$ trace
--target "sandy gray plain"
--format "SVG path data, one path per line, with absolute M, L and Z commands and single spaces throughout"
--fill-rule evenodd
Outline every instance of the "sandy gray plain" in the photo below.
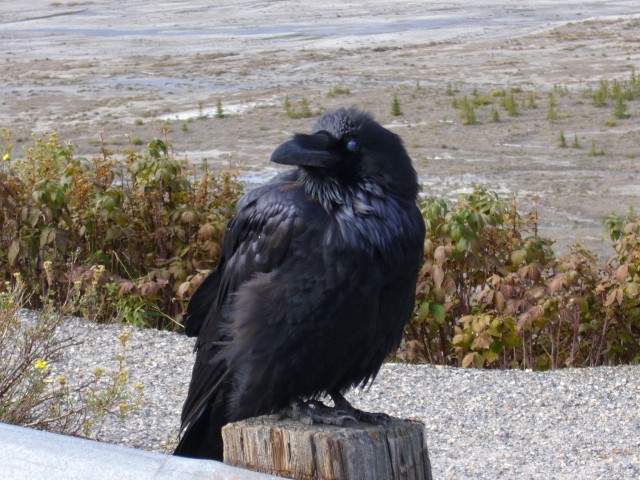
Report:
M 0 6 L 0 125 L 14 130 L 15 152 L 31 141 L 30 133 L 57 131 L 61 139 L 73 141 L 78 155 L 97 155 L 101 136 L 110 152 L 123 151 L 135 139 L 145 142 L 167 130 L 175 153 L 197 164 L 203 159 L 223 169 L 229 161 L 243 165 L 243 179 L 259 184 L 276 171 L 267 161 L 272 148 L 293 132 L 309 130 L 315 119 L 289 119 L 282 106 L 286 95 L 295 107 L 304 95 L 315 113 L 342 106 L 356 106 L 370 111 L 381 122 L 402 136 L 424 183 L 424 194 L 454 198 L 477 184 L 517 198 L 524 213 L 529 208 L 531 195 L 539 195 L 541 234 L 556 241 L 556 251 L 563 254 L 573 242 L 582 242 L 605 258 L 611 253 L 610 244 L 602 241 L 602 216 L 612 212 L 623 214 L 640 203 L 640 100 L 628 102 L 629 119 L 614 120 L 611 106 L 595 108 L 583 92 L 603 79 L 629 79 L 632 67 L 640 69 L 640 5 L 635 1 L 459 1 L 442 2 L 402 1 L 384 2 L 218 1 L 156 2 L 142 1 L 3 2 Z M 489 123 L 489 106 L 477 109 L 479 124 L 465 127 L 446 90 L 447 84 L 455 85 L 458 100 L 476 90 L 487 99 L 497 89 L 520 88 L 522 101 L 531 92 L 537 97 L 537 109 L 519 108 L 519 115 L 511 118 L 499 107 L 501 123 Z M 561 119 L 547 121 L 547 95 L 556 85 L 565 91 L 555 94 Z M 394 117 L 389 113 L 393 94 L 398 93 L 404 115 Z M 577 137 L 580 149 L 558 148 L 560 130 L 570 143 Z M 351 90 L 349 95 L 326 96 L 333 86 Z M 218 98 L 222 103 L 225 119 L 213 118 Z M 587 156 L 592 141 L 603 156 Z

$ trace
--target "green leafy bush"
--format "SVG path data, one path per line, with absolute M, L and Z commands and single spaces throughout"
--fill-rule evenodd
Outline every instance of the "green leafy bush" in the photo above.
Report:
M 474 192 L 461 198 L 455 206 L 441 199 L 427 198 L 420 204 L 427 227 L 425 257 L 418 283 L 415 315 L 407 328 L 401 359 L 453 365 L 499 368 L 519 367 L 543 369 L 571 366 L 631 363 L 640 363 L 640 235 L 638 219 L 632 213 L 625 219 L 610 217 L 606 226 L 615 244 L 616 253 L 605 265 L 598 265 L 592 253 L 577 245 L 565 257 L 555 258 L 550 242 L 537 235 L 537 214 L 535 210 L 523 217 L 517 212 L 515 202 L 500 198 L 497 194 L 478 188 Z
M 198 174 L 188 171 L 186 161 L 176 159 L 171 153 L 167 140 L 153 139 L 141 154 L 132 147 L 116 156 L 101 147 L 102 156 L 90 159 L 76 158 L 71 144 L 62 145 L 55 134 L 45 137 L 36 137 L 23 158 L 11 159 L 10 133 L 4 131 L 5 152 L 0 173 L 0 270 L 7 280 L 15 273 L 20 273 L 25 282 L 36 290 L 34 307 L 44 291 L 45 281 L 44 262 L 51 261 L 55 275 L 51 287 L 59 300 L 67 297 L 70 286 L 76 284 L 89 298 L 82 313 L 90 318 L 107 321 L 115 318 L 138 325 L 168 327 L 181 315 L 184 299 L 203 277 L 200 271 L 212 268 L 216 262 L 226 224 L 241 192 L 237 170 L 229 169 L 219 174 L 211 173 L 205 164 Z

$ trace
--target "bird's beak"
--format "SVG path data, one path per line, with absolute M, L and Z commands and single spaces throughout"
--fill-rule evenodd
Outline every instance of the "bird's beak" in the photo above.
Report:
M 330 168 L 334 166 L 339 159 L 338 155 L 332 151 L 331 147 L 333 142 L 330 136 L 322 131 L 314 134 L 297 134 L 291 139 L 280 144 L 274 151 L 271 156 L 270 161 L 279 164 L 326 168 Z

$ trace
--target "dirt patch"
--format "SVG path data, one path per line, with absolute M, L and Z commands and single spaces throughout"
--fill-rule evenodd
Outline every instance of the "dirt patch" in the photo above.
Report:
M 532 194 L 538 195 L 543 234 L 556 240 L 558 252 L 577 240 L 606 256 L 610 247 L 601 241 L 603 215 L 640 205 L 640 99 L 627 101 L 628 118 L 614 119 L 612 101 L 601 107 L 594 106 L 587 88 L 597 89 L 599 80 L 629 80 L 634 65 L 640 71 L 640 21 L 631 2 L 604 2 L 589 6 L 570 0 L 547 10 L 544 2 L 529 2 L 529 7 L 513 7 L 507 2 L 429 4 L 405 1 L 389 6 L 374 1 L 363 17 L 362 6 L 348 3 L 322 9 L 297 2 L 218 2 L 192 1 L 184 3 L 136 1 L 114 7 L 115 2 L 31 2 L 28 9 L 9 6 L 1 13 L 0 125 L 15 131 L 16 149 L 29 142 L 31 132 L 55 131 L 76 144 L 78 155 L 96 155 L 101 135 L 110 151 L 126 148 L 129 142 L 143 143 L 167 130 L 174 150 L 197 163 L 204 158 L 223 169 L 228 161 L 243 163 L 245 180 L 259 183 L 276 171 L 267 161 L 272 148 L 294 131 L 307 131 L 315 119 L 289 119 L 283 109 L 285 95 L 295 107 L 304 95 L 315 115 L 327 109 L 354 105 L 372 112 L 377 119 L 401 135 L 420 172 L 425 194 L 453 197 L 477 184 L 515 196 L 525 209 Z M 475 96 L 488 102 L 476 108 L 478 125 L 463 125 L 460 112 L 451 101 Z M 498 92 L 516 88 L 517 115 L 511 117 L 501 105 Z M 391 116 L 392 94 L 398 94 L 403 115 Z M 549 120 L 548 93 L 555 95 L 557 119 Z M 329 96 L 333 87 L 347 88 L 350 92 Z M 490 122 L 491 107 L 499 112 L 500 122 Z M 218 98 L 226 117 L 215 118 Z M 559 147 L 561 131 L 569 146 Z M 593 144 L 601 155 L 589 156 Z M 575 140 L 581 148 L 570 148 Z

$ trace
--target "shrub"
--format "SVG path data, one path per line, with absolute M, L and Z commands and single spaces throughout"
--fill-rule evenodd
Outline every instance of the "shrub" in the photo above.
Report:
M 2 359 L 0 366 L 0 421 L 67 434 L 95 435 L 106 418 L 113 415 L 122 422 L 129 413 L 139 407 L 142 400 L 143 386 L 129 382 L 125 361 L 128 332 L 123 332 L 119 337 L 121 352 L 117 357 L 118 366 L 115 371 L 107 372 L 97 367 L 87 380 L 77 382 L 60 375 L 53 379 L 52 371 L 63 352 L 78 343 L 71 338 L 60 338 L 57 333 L 58 327 L 78 305 L 82 298 L 78 288 L 69 290 L 70 296 L 60 305 L 53 305 L 50 289 L 43 302 L 43 307 L 32 321 L 20 321 L 19 312 L 25 303 L 24 284 L 18 273 L 14 282 L 7 282 L 0 294 L 0 355 Z M 51 264 L 44 269 L 49 279 L 53 282 Z
M 44 261 L 52 262 L 55 277 L 51 287 L 59 300 L 67 297 L 69 285 L 79 281 L 84 292 L 92 296 L 80 312 L 91 318 L 104 321 L 117 318 L 143 325 L 169 327 L 182 311 L 184 302 L 181 298 L 189 293 L 202 277 L 200 270 L 215 266 L 225 227 L 241 189 L 237 179 L 238 171 L 231 169 L 218 174 L 211 173 L 205 164 L 198 174 L 188 172 L 186 161 L 177 160 L 171 153 L 167 140 L 153 139 L 143 153 L 136 153 L 132 147 L 118 158 L 101 146 L 102 156 L 90 159 L 76 158 L 71 144 L 62 145 L 53 133 L 47 137 L 36 137 L 24 157 L 13 161 L 7 152 L 0 176 L 0 269 L 8 281 L 13 273 L 20 273 L 25 282 L 37 289 L 30 305 L 37 307 L 45 285 Z M 92 283 L 97 275 L 97 288 Z
M 401 359 L 454 365 L 499 368 L 515 367 L 543 369 L 573 366 L 630 363 L 640 362 L 640 305 L 637 299 L 640 286 L 640 237 L 637 218 L 631 215 L 624 219 L 609 217 L 608 228 L 617 253 L 604 265 L 598 266 L 593 254 L 576 244 L 565 257 L 556 258 L 550 248 L 551 242 L 538 236 L 536 209 L 523 217 L 517 212 L 515 203 L 482 189 L 477 189 L 453 206 L 444 200 L 426 199 L 420 204 L 427 227 L 425 257 L 418 283 L 415 315 L 406 330 L 404 350 L 400 353 Z

